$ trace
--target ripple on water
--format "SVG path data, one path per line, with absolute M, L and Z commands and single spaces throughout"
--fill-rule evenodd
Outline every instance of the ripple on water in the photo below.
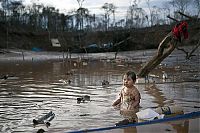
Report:
M 7 67 L 1 67 L 1 70 L 7 72 L 14 73 L 20 78 L 10 80 L 0 81 L 0 132 L 21 132 L 32 133 L 37 131 L 40 126 L 34 128 L 32 125 L 32 120 L 41 116 L 52 110 L 55 114 L 55 118 L 52 120 L 50 128 L 45 128 L 46 131 L 56 133 L 75 130 L 100 127 L 111 126 L 118 121 L 123 119 L 118 110 L 114 110 L 111 105 L 118 95 L 120 91 L 122 82 L 122 74 L 128 70 L 132 70 L 137 71 L 138 65 L 136 62 L 146 61 L 155 51 L 150 50 L 145 53 L 142 51 L 119 53 L 121 57 L 131 59 L 131 65 L 123 64 L 123 62 L 117 62 L 113 63 L 109 61 L 90 61 L 87 66 L 70 66 L 69 62 L 61 63 L 57 61 L 45 63 L 42 61 L 35 64 L 30 64 L 25 67 L 25 64 L 21 64 L 12 66 L 12 69 Z M 148 89 L 144 87 L 148 85 L 137 85 L 142 97 L 140 104 L 143 110 L 150 107 L 155 108 L 161 105 L 171 105 L 178 104 L 183 106 L 185 112 L 197 111 L 200 108 L 194 107 L 200 103 L 199 82 L 194 80 L 199 79 L 198 71 L 190 71 L 193 70 L 197 70 L 197 58 L 192 59 L 192 62 L 184 62 L 182 58 L 185 56 L 175 52 L 172 56 L 164 60 L 162 68 L 168 70 L 169 78 L 166 83 L 161 80 L 163 79 L 156 79 L 159 81 L 154 88 Z M 89 95 L 92 100 L 84 103 L 77 104 L 76 98 L 85 95 Z M 107 87 L 102 87 L 101 83 L 104 79 L 109 81 L 110 85 Z M 65 84 L 59 81 L 61 78 L 64 81 L 69 79 L 72 80 L 72 84 Z M 152 73 L 156 75 L 162 75 L 162 71 L 158 68 Z M 104 53 L 100 56 L 111 57 L 114 53 Z M 66 75 L 65 73 L 73 70 L 73 75 Z M 181 66 L 175 69 L 174 66 Z M 183 56 L 181 58 L 177 58 L 177 56 Z M 99 56 L 95 54 L 91 56 Z M 137 59 L 136 57 L 142 57 Z M 189 82 L 190 80 L 195 82 Z

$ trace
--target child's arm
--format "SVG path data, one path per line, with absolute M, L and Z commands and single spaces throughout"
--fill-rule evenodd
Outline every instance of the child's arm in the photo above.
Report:
M 116 106 L 120 104 L 121 103 L 122 91 L 123 90 L 121 90 L 117 99 L 113 102 L 112 106 Z
M 116 106 L 121 103 L 121 97 L 122 95 L 120 91 L 118 98 L 116 99 L 118 100 L 115 100 L 112 105 L 112 106 Z
M 117 105 L 121 102 L 121 98 L 119 98 L 116 100 L 115 101 L 112 105 L 112 106 L 116 106 Z

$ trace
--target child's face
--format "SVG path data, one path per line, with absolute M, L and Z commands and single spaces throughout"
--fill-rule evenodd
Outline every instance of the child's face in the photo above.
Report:
M 134 81 L 132 80 L 131 76 L 124 75 L 123 80 L 123 85 L 128 88 L 133 86 L 134 85 Z

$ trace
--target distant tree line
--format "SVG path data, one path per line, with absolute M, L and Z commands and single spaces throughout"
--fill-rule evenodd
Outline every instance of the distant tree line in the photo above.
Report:
M 178 16 L 176 12 L 179 11 L 185 14 L 199 17 L 200 11 L 200 0 L 173 0 L 166 2 L 164 8 L 160 8 L 156 6 L 150 4 L 150 0 L 146 0 L 146 3 L 149 10 L 149 13 L 142 8 L 138 7 L 140 0 L 133 0 L 129 3 L 126 4 L 130 6 L 128 6 L 127 11 L 125 18 L 119 19 L 121 20 L 116 20 L 116 15 L 117 7 L 112 3 L 104 3 L 101 8 L 105 12 L 102 15 L 92 14 L 89 13 L 89 9 L 82 7 L 84 0 L 77 0 L 79 5 L 79 9 L 71 11 L 65 14 L 60 12 L 59 10 L 54 7 L 50 6 L 44 6 L 43 4 L 39 4 L 33 3 L 30 5 L 25 6 L 21 0 L 0 0 L 0 22 L 4 22 L 8 25 L 12 25 L 19 26 L 21 25 L 29 27 L 32 31 L 46 30 L 58 32 L 59 31 L 75 31 L 79 30 L 90 31 L 101 31 L 112 30 L 118 28 L 137 28 L 156 25 L 169 24 L 171 23 L 171 20 L 167 19 L 166 15 L 170 15 L 178 19 L 184 19 L 183 16 Z M 190 14 L 195 12 L 193 11 L 197 12 L 194 14 Z M 192 8 L 188 8 L 191 6 Z

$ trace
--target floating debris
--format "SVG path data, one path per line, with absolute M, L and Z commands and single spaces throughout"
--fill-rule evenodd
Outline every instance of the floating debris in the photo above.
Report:
M 60 79 L 59 82 L 62 82 L 64 84 L 71 84 L 72 81 L 69 79 L 70 80 L 66 80 Z
M 50 125 L 50 121 L 52 121 L 54 119 L 55 115 L 51 110 L 50 112 L 40 118 L 36 120 L 37 119 L 33 119 L 33 124 L 36 125 L 41 124 L 45 124 L 48 128 Z
M 105 80 L 102 81 L 102 86 L 105 87 L 109 85 L 109 81 Z
M 4 79 L 4 80 L 8 79 L 8 75 L 4 75 L 4 76 L 0 78 L 0 79 Z
M 77 99 L 77 103 L 85 103 L 85 101 L 91 101 L 90 98 L 90 96 L 89 95 L 85 95 L 81 97 L 78 97 Z
M 78 115 L 81 116 L 89 116 L 91 114 L 80 114 L 82 115 Z
M 18 79 L 18 77 L 13 76 L 15 75 L 11 75 L 5 74 L 7 75 L 0 76 L 0 79 L 4 80 L 11 79 Z

